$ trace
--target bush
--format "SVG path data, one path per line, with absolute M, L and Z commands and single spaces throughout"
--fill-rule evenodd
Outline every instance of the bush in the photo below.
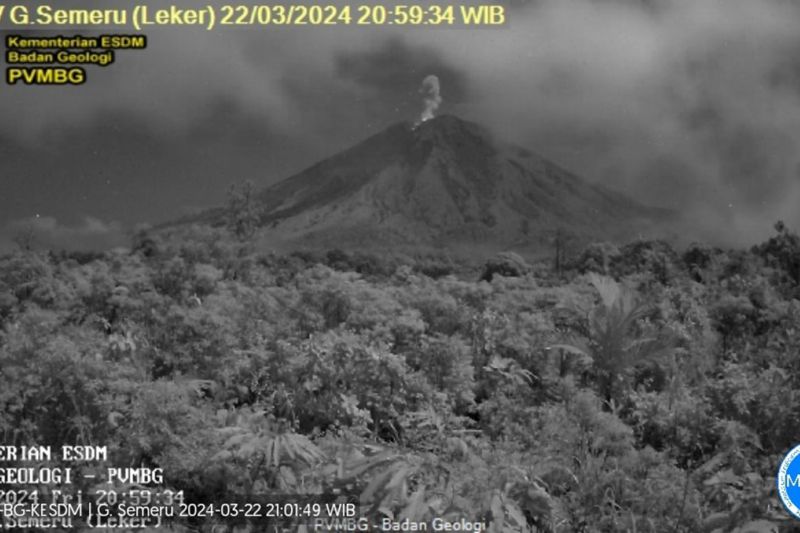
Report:
M 658 240 L 637 241 L 621 247 L 620 254 L 613 263 L 613 269 L 615 276 L 621 277 L 637 273 L 649 273 L 658 283 L 667 284 L 682 271 L 682 263 L 678 255 L 668 243 Z
M 584 249 L 575 263 L 575 266 L 580 273 L 594 272 L 600 274 L 607 275 L 611 273 L 611 265 L 620 260 L 620 249 L 612 243 L 604 242 L 590 244 Z
M 491 282 L 495 275 L 500 275 L 506 277 L 520 277 L 528 274 L 531 270 L 530 265 L 520 256 L 513 252 L 503 252 L 486 262 L 480 280 Z

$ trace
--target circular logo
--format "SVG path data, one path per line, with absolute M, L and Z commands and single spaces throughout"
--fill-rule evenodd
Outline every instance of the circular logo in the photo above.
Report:
M 780 466 L 777 477 L 777 486 L 779 495 L 782 502 L 788 511 L 796 518 L 800 519 L 800 444 L 789 452 L 784 458 Z

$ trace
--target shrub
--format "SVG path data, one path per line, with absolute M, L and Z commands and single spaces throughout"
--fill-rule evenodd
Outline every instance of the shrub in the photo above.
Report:
M 650 241 L 637 241 L 623 246 L 618 257 L 613 263 L 613 270 L 616 276 L 624 276 L 636 273 L 649 273 L 658 283 L 667 284 L 677 275 L 681 272 L 682 264 L 678 255 L 668 243 L 658 240 Z
M 480 279 L 491 282 L 495 275 L 500 275 L 506 277 L 518 277 L 523 276 L 531 271 L 530 265 L 520 256 L 513 252 L 503 252 L 486 262 Z
M 777 234 L 764 243 L 755 247 L 753 251 L 764 259 L 768 265 L 779 268 L 790 281 L 796 286 L 800 285 L 800 237 L 795 233 L 790 231 L 782 221 L 775 223 L 775 229 Z
M 594 272 L 599 274 L 608 275 L 611 273 L 611 265 L 618 261 L 620 257 L 620 251 L 618 247 L 611 243 L 606 242 L 590 243 L 582 252 L 574 265 L 580 273 Z

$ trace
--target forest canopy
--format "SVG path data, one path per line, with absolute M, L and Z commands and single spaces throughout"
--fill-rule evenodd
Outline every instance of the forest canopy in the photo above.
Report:
M 157 233 L 139 233 L 130 249 L 88 254 L 21 249 L 0 259 L 0 431 L 5 445 L 107 445 L 114 464 L 163 468 L 167 484 L 193 501 L 227 501 L 281 494 L 351 494 L 367 516 L 424 521 L 438 517 L 482 521 L 495 531 L 591 531 L 684 532 L 774 531 L 790 523 L 775 494 L 774 476 L 782 455 L 800 440 L 800 238 L 779 222 L 774 237 L 750 250 L 723 250 L 698 244 L 680 252 L 660 241 L 639 241 L 620 247 L 607 243 L 591 244 L 558 268 L 511 253 L 472 262 L 440 255 L 410 256 L 331 250 L 276 255 L 258 252 L 247 239 L 247 223 L 231 229 L 194 226 L 189 237 L 170 240 Z M 173 525 L 174 531 L 211 531 L 214 520 Z

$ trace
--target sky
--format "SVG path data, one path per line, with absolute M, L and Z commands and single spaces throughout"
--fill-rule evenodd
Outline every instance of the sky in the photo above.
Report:
M 0 243 L 24 231 L 35 231 L 41 242 L 98 248 L 124 242 L 131 228 L 144 223 L 155 224 L 222 203 L 231 184 L 251 180 L 261 187 L 280 180 L 401 120 L 413 121 L 422 109 L 421 81 L 431 73 L 439 77 L 443 100 L 439 111 L 482 123 L 501 138 L 523 145 L 585 178 L 621 191 L 644 203 L 675 209 L 695 220 L 696 239 L 742 246 L 767 237 L 779 218 L 796 230 L 800 225 L 800 20 L 800 7 L 790 0 L 511 0 L 507 27 L 495 29 L 392 28 L 230 28 L 214 31 L 170 27 L 148 32 L 147 50 L 119 51 L 114 65 L 88 68 L 88 83 L 77 87 L 0 86 Z

